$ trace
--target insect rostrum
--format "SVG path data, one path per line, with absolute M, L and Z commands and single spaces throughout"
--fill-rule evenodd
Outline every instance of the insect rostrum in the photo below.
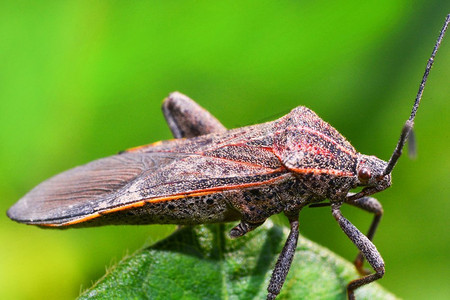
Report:
M 163 104 L 163 111 L 175 139 L 139 147 L 71 169 L 45 181 L 33 189 L 8 210 L 8 216 L 17 222 L 55 228 L 94 226 L 112 224 L 196 224 L 240 221 L 230 232 L 231 237 L 239 237 L 261 225 L 271 215 L 283 212 L 289 219 L 291 231 L 274 269 L 268 289 L 268 299 L 274 299 L 279 293 L 285 280 L 296 249 L 299 232 L 298 216 L 301 209 L 308 205 L 318 205 L 328 198 L 332 214 L 344 232 L 360 251 L 354 264 L 363 277 L 351 281 L 347 289 L 349 299 L 354 299 L 354 289 L 378 279 L 384 275 L 384 263 L 372 240 L 383 212 L 381 204 L 370 196 L 391 186 L 391 174 L 414 123 L 414 119 L 431 66 L 450 19 L 449 15 L 442 30 L 426 69 L 411 115 L 402 131 L 400 139 L 389 162 L 360 153 L 335 129 L 306 107 L 298 107 L 278 120 L 246 127 L 228 130 L 210 114 L 187 97 L 179 93 L 172 93 Z M 367 236 L 363 234 L 342 215 L 340 208 L 344 202 L 375 214 Z M 362 266 L 365 258 L 375 272 L 367 275 Z M 355 195 L 349 191 L 359 186 L 364 188 Z

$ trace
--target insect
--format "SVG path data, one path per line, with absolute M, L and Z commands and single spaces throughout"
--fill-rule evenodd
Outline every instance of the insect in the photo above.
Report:
M 269 283 L 267 299 L 273 299 L 279 294 L 293 259 L 299 234 L 298 212 L 306 206 L 331 206 L 332 214 L 344 232 L 360 251 L 354 264 L 362 276 L 347 285 L 348 299 L 354 299 L 354 290 L 382 277 L 385 272 L 384 261 L 372 241 L 383 212 L 381 204 L 371 195 L 391 186 L 391 173 L 413 128 L 414 120 L 432 64 L 450 20 L 448 15 L 427 65 L 411 114 L 402 130 L 400 138 L 389 161 L 358 153 L 339 132 L 306 107 L 297 107 L 288 114 L 274 121 L 236 129 L 228 130 L 213 116 L 186 96 L 174 92 L 163 102 L 163 112 L 175 139 L 138 147 L 68 170 L 45 181 L 33 189 L 8 210 L 7 215 L 17 222 L 55 228 L 94 226 L 112 224 L 196 224 L 240 221 L 230 232 L 230 237 L 237 238 L 258 227 L 271 215 L 283 212 L 289 220 L 291 231 L 275 266 Z M 345 202 L 374 214 L 368 234 L 364 235 L 342 215 L 340 208 Z M 376 272 L 369 274 L 362 268 L 365 259 Z M 356 194 L 349 191 L 358 187 L 364 187 Z

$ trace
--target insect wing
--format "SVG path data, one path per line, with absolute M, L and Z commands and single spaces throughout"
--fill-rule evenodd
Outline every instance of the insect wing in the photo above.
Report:
M 154 152 L 144 153 L 138 152 L 128 152 L 97 160 L 82 166 L 77 167 L 55 176 L 37 186 L 16 203 L 8 212 L 8 216 L 12 219 L 23 223 L 54 226 L 72 224 L 99 217 L 109 212 L 136 207 L 152 201 L 165 201 L 172 200 L 195 193 L 212 193 L 228 189 L 257 185 L 275 180 L 283 174 L 283 170 L 269 168 L 255 164 L 249 164 L 238 161 L 194 153 L 160 152 Z
M 94 213 L 97 206 L 105 206 L 110 199 L 117 197 L 117 193 L 142 175 L 146 171 L 156 170 L 162 164 L 170 163 L 171 157 L 152 157 L 152 159 L 145 159 L 139 154 L 128 153 L 124 155 L 117 155 L 97 160 L 61 173 L 41 183 L 33 189 L 8 210 L 8 217 L 19 222 L 34 224 L 44 224 L 63 219 L 80 217 Z

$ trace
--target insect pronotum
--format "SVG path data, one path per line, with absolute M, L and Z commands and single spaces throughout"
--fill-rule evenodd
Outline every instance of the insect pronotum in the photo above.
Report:
M 163 112 L 175 139 L 139 147 L 68 170 L 45 181 L 33 189 L 8 210 L 7 215 L 17 222 L 55 228 L 94 226 L 112 224 L 194 224 L 240 221 L 230 232 L 231 238 L 239 237 L 261 225 L 271 215 L 283 212 L 289 219 L 291 231 L 275 266 L 268 288 L 268 299 L 273 299 L 279 294 L 293 259 L 298 239 L 298 216 L 302 207 L 331 205 L 332 214 L 342 229 L 359 250 L 355 265 L 362 277 L 352 281 L 347 285 L 348 299 L 354 299 L 354 290 L 382 277 L 385 271 L 384 262 L 372 240 L 383 212 L 381 204 L 371 195 L 391 186 L 391 173 L 397 162 L 414 124 L 414 120 L 432 64 L 450 20 L 448 15 L 427 65 L 411 114 L 403 128 L 393 154 L 388 162 L 360 153 L 335 129 L 306 107 L 298 107 L 278 120 L 246 127 L 228 130 L 208 112 L 180 93 L 172 93 L 163 103 Z M 372 213 L 374 217 L 367 236 L 363 234 L 342 215 L 340 208 L 344 202 Z M 365 258 L 375 272 L 369 275 L 362 267 Z M 349 191 L 359 186 L 364 188 L 355 194 Z

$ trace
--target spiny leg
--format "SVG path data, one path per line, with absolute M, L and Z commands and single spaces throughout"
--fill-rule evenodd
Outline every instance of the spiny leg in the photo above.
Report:
M 382 277 L 385 272 L 384 261 L 373 243 L 363 234 L 349 221 L 343 216 L 340 210 L 341 203 L 332 203 L 332 212 L 333 216 L 337 221 L 344 232 L 361 252 L 371 266 L 376 271 L 374 273 L 352 281 L 347 285 L 348 300 L 355 299 L 354 290 L 362 286 L 372 282 Z
M 280 292 L 289 271 L 296 249 L 299 236 L 299 229 L 298 212 L 288 216 L 291 230 L 284 246 L 278 258 L 277 262 L 273 271 L 269 285 L 267 289 L 268 291 L 267 300 L 275 299 Z
M 240 237 L 253 230 L 262 225 L 265 222 L 254 223 L 248 222 L 244 220 L 241 220 L 241 222 L 233 228 L 230 230 L 229 234 L 231 238 L 235 238 Z
M 372 241 L 377 228 L 383 213 L 383 209 L 381 203 L 376 199 L 372 197 L 363 197 L 358 199 L 352 200 L 345 200 L 345 204 L 346 203 L 364 210 L 374 214 L 374 217 L 371 224 L 368 232 L 366 236 L 371 241 Z M 367 275 L 371 272 L 363 268 L 364 261 L 364 257 L 361 252 L 359 252 L 354 262 L 354 264 L 358 272 L 362 275 Z
M 189 138 L 211 133 L 218 133 L 226 131 L 226 129 L 216 118 L 190 98 L 178 92 L 173 92 L 163 101 L 162 108 L 164 116 L 175 138 Z

